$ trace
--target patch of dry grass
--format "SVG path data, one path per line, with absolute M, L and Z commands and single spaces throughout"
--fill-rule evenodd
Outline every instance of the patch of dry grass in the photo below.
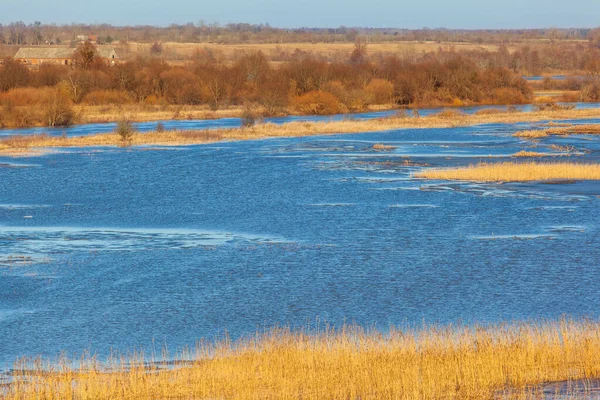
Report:
M 187 354 L 193 361 L 175 363 L 171 369 L 164 369 L 139 355 L 133 359 L 113 359 L 104 365 L 92 360 L 75 369 L 69 361 L 43 368 L 41 363 L 20 363 L 13 371 L 13 383 L 4 388 L 4 398 L 14 400 L 74 398 L 85 399 L 193 398 L 198 399 L 445 399 L 535 398 L 548 383 L 581 380 L 588 383 L 600 377 L 600 324 L 593 322 L 576 322 L 563 320 L 559 322 L 510 324 L 469 327 L 465 326 L 424 328 L 418 331 L 392 329 L 388 335 L 349 326 L 338 331 L 326 330 L 318 335 L 279 329 L 236 343 L 223 341 L 214 345 L 197 345 L 194 354 Z
M 200 131 L 168 131 L 143 133 L 134 133 L 127 145 L 169 145 L 173 146 L 199 144 L 217 141 L 234 140 L 251 140 L 278 137 L 297 137 L 317 135 L 385 131 L 384 130 L 411 128 L 437 128 L 473 125 L 488 123 L 515 123 L 515 122 L 586 118 L 597 115 L 597 109 L 585 110 L 551 110 L 523 113 L 511 113 L 470 115 L 445 111 L 440 114 L 417 118 L 398 116 L 368 120 L 352 120 L 317 122 L 292 122 L 280 125 L 270 123 L 258 124 L 251 127 Z M 11 137 L 0 140 L 0 154 L 17 153 L 30 154 L 34 148 L 107 146 L 119 146 L 124 144 L 120 137 L 113 133 L 108 133 L 77 137 L 54 137 L 42 135 Z
M 377 151 L 391 151 L 397 148 L 395 146 L 387 145 L 380 143 L 378 143 L 374 145 L 371 148 Z
M 535 181 L 562 180 L 600 180 L 600 164 L 560 163 L 542 163 L 528 162 L 524 163 L 508 162 L 500 163 L 487 163 L 458 168 L 436 169 L 425 170 L 414 175 L 420 178 L 442 180 L 456 180 L 486 182 L 512 182 Z
M 552 135 L 564 135 L 587 134 L 600 134 L 600 124 L 587 124 L 585 125 L 578 125 L 558 126 L 545 129 L 541 130 L 526 130 L 517 132 L 513 135 L 516 137 L 529 138 L 539 138 L 546 137 Z
M 512 157 L 541 157 L 548 156 L 548 154 L 541 153 L 537 152 L 522 150 L 512 155 Z
M 239 117 L 243 111 L 243 107 L 229 107 L 217 110 L 212 110 L 207 106 L 187 106 L 165 105 L 132 104 L 118 105 L 104 105 L 100 106 L 79 104 L 72 106 L 77 119 L 76 122 L 81 124 L 114 122 L 114 121 L 125 118 L 131 121 L 140 122 L 160 121 L 169 120 L 206 120 L 224 118 Z

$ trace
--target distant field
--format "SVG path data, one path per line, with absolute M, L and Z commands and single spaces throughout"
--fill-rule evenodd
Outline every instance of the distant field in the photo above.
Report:
M 311 53 L 325 57 L 348 56 L 354 48 L 354 43 L 320 43 L 244 44 L 183 43 L 168 42 L 163 44 L 163 57 L 172 60 L 187 59 L 197 51 L 207 50 L 222 54 L 227 60 L 235 58 L 236 53 L 256 51 L 260 50 L 268 57 L 275 61 L 298 50 Z M 448 49 L 453 48 L 459 51 L 468 51 L 478 49 L 490 51 L 496 51 L 499 46 L 488 44 L 455 43 L 421 42 L 399 42 L 394 43 L 367 43 L 367 49 L 368 53 L 404 54 L 434 52 L 441 48 Z M 129 43 L 129 51 L 133 54 L 148 54 L 151 44 L 147 43 Z
M 162 56 L 169 61 L 181 61 L 186 60 L 193 56 L 196 52 L 209 51 L 222 61 L 235 59 L 237 54 L 248 52 L 261 51 L 273 61 L 279 61 L 299 50 L 303 52 L 310 52 L 316 55 L 327 58 L 346 58 L 353 51 L 354 43 L 322 43 L 242 44 L 189 43 L 164 42 Z M 469 51 L 478 49 L 490 51 L 497 51 L 499 46 L 491 44 L 457 43 L 443 42 L 399 42 L 387 43 L 367 43 L 367 50 L 370 55 L 378 53 L 404 55 L 425 53 L 438 51 L 440 48 L 449 49 L 453 48 L 457 51 Z M 120 56 L 126 59 L 135 57 L 139 55 L 149 55 L 152 43 L 142 43 L 130 42 L 125 48 L 118 43 L 113 44 Z M 0 57 L 12 57 L 16 53 L 20 46 L 6 45 L 0 45 Z M 509 46 L 509 51 L 514 51 L 517 46 Z

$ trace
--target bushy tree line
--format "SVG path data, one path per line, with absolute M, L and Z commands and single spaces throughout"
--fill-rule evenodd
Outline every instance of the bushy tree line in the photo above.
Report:
M 57 108 L 64 109 L 73 104 L 100 105 L 120 104 L 173 105 L 205 105 L 214 110 L 229 106 L 250 105 L 266 116 L 290 113 L 325 114 L 364 110 L 372 105 L 422 106 L 525 103 L 531 100 L 531 89 L 513 63 L 523 59 L 523 65 L 529 65 L 537 59 L 534 53 L 525 51 L 511 54 L 501 48 L 499 52 L 468 52 L 442 51 L 410 57 L 386 56 L 369 57 L 364 45 L 357 44 L 354 50 L 344 61 L 328 62 L 306 53 L 300 53 L 286 62 L 274 65 L 260 52 L 243 54 L 234 63 L 221 63 L 209 58 L 199 58 L 184 65 L 174 66 L 157 57 L 139 58 L 113 66 L 108 65 L 94 55 L 93 48 L 87 44 L 78 47 L 74 66 L 44 64 L 34 71 L 8 58 L 0 68 L 0 106 L 4 108 L 4 125 L 48 124 L 49 117 L 37 117 L 37 121 L 6 122 L 8 108 L 14 117 L 17 107 L 34 107 L 43 103 L 38 109 Z M 600 71 L 595 69 L 600 63 L 598 53 L 590 50 L 586 56 L 587 78 L 579 80 L 579 89 L 592 100 L 598 97 L 598 84 L 595 77 Z M 64 122 L 69 118 L 55 118 L 53 124 Z

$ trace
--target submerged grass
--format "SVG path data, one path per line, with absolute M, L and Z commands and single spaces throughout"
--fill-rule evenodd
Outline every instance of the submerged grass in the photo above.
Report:
M 0 390 L 6 399 L 142 399 L 160 398 L 233 399 L 457 399 L 536 398 L 554 382 L 578 382 L 581 390 L 572 395 L 583 395 L 600 376 L 600 324 L 596 322 L 579 322 L 563 320 L 558 322 L 502 324 L 490 326 L 465 326 L 431 327 L 418 330 L 393 330 L 387 335 L 350 326 L 336 331 L 329 329 L 315 334 L 279 329 L 236 343 L 225 340 L 213 345 L 198 345 L 188 362 L 176 362 L 168 368 L 139 354 L 132 359 L 114 358 L 103 364 L 92 359 L 79 363 L 77 368 L 69 361 L 43 366 L 42 362 L 20 362 L 12 372 L 12 382 Z
M 521 163 L 513 162 L 503 162 L 499 163 L 487 163 L 458 168 L 436 169 L 425 170 L 418 173 L 415 176 L 420 178 L 442 180 L 458 180 L 488 182 L 512 182 L 535 181 L 562 180 L 600 180 L 600 164 L 594 164 L 572 163 L 565 162 L 557 163 L 547 163 L 525 162 Z
M 567 119 L 588 118 L 597 115 L 597 110 L 588 109 L 584 110 L 549 110 L 530 112 L 513 112 L 507 111 L 499 113 L 469 115 L 458 112 L 441 111 L 441 113 L 419 118 L 408 118 L 404 116 L 396 116 L 367 120 L 351 120 L 316 122 L 292 122 L 279 125 L 270 123 L 258 124 L 250 127 L 214 130 L 179 131 L 160 131 L 145 133 L 135 133 L 128 140 L 128 145 L 169 145 L 174 146 L 196 144 L 228 140 L 248 140 L 278 137 L 296 137 L 316 135 L 383 131 L 392 129 L 449 127 L 473 125 L 488 123 L 511 123 L 527 121 L 538 121 L 554 119 Z M 113 133 L 106 133 L 77 137 L 53 137 L 45 135 L 15 136 L 0 140 L 0 154 L 31 154 L 35 148 L 66 147 L 115 146 L 123 145 L 122 137 Z

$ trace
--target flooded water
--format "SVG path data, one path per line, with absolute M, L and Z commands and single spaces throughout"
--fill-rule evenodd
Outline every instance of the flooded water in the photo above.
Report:
M 411 175 L 422 168 L 505 160 L 523 148 L 558 155 L 568 145 L 576 161 L 599 161 L 600 142 L 596 136 L 551 137 L 534 144 L 510 136 L 517 130 L 537 127 L 528 123 L 437 129 L 410 129 L 347 135 L 279 139 L 170 148 L 124 149 L 72 149 L 35 158 L 0 158 L 0 367 L 7 367 L 19 356 L 55 356 L 63 350 L 72 355 L 86 348 L 99 354 L 168 345 L 170 350 L 227 332 L 234 338 L 281 323 L 299 327 L 319 319 L 338 325 L 348 321 L 385 330 L 391 325 L 538 319 L 568 316 L 598 318 L 600 313 L 600 182 L 484 184 L 418 180 Z M 387 151 L 374 151 L 376 142 L 391 146 Z

